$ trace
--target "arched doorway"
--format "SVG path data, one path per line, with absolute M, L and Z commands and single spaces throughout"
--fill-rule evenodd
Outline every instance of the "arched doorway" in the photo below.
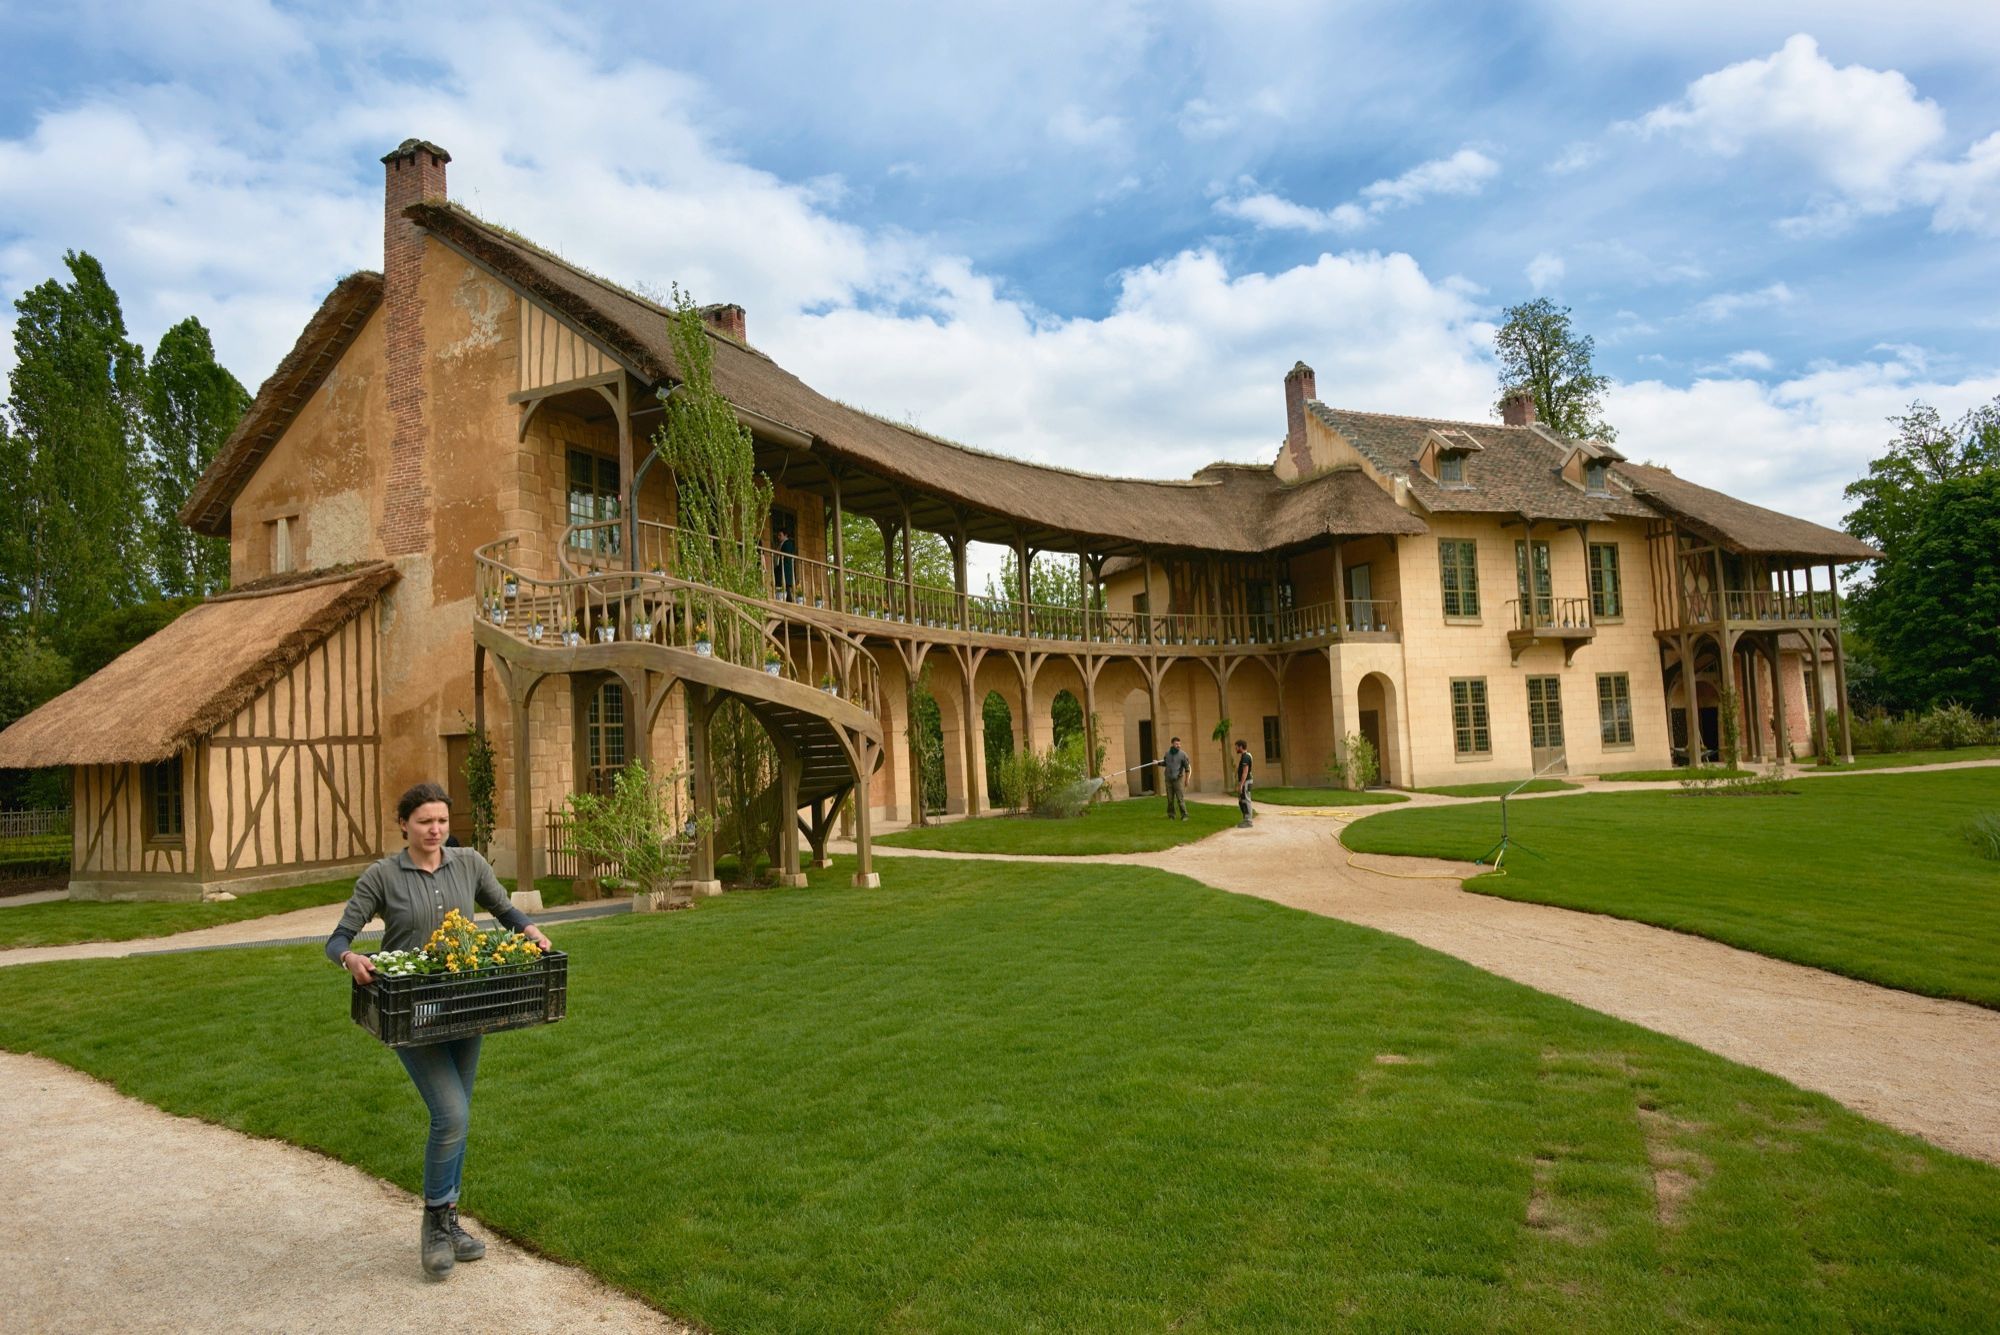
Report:
M 998 691 L 989 691 L 984 698 L 982 709 L 985 747 L 985 781 L 989 804 L 996 807 L 1001 803 L 1000 775 L 1001 767 L 1014 754 L 1014 729 L 1012 711 L 1005 698 Z
M 1398 738 L 1396 722 L 1394 685 L 1380 672 L 1371 672 L 1362 678 L 1357 691 L 1357 731 L 1371 743 L 1377 753 L 1380 783 L 1393 786 L 1402 782 L 1397 757 Z
M 1051 702 L 1052 745 L 1059 749 L 1072 739 L 1082 737 L 1085 729 L 1082 706 L 1075 695 L 1066 688 L 1057 693 Z

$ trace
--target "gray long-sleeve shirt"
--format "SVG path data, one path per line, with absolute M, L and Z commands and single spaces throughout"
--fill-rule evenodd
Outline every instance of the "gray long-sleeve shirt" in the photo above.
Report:
M 473 849 L 447 846 L 441 850 L 444 858 L 436 872 L 427 872 L 414 865 L 406 850 L 380 860 L 363 872 L 337 926 L 325 945 L 326 955 L 337 964 L 352 945 L 353 939 L 369 921 L 378 917 L 384 922 L 383 950 L 419 949 L 453 908 L 469 919 L 482 907 L 508 929 L 518 931 L 530 925 L 530 919 L 511 903 L 486 859 Z
M 1186 752 L 1178 747 L 1170 747 L 1162 759 L 1162 766 L 1165 777 L 1170 780 L 1182 778 L 1191 767 L 1191 759 Z

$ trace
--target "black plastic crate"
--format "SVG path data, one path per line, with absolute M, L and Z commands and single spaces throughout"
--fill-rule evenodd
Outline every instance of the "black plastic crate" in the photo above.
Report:
M 566 1015 L 567 955 L 552 949 L 528 965 L 482 970 L 467 974 L 378 976 L 372 984 L 352 983 L 351 1016 L 355 1022 L 393 1048 L 442 1042 L 477 1034 L 504 1031 L 559 1021 Z

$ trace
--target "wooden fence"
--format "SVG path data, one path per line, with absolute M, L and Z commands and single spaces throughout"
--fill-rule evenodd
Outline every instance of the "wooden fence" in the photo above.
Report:
M 68 836 L 71 832 L 71 810 L 67 808 L 31 810 L 0 811 L 0 840 L 36 836 L 57 835 Z

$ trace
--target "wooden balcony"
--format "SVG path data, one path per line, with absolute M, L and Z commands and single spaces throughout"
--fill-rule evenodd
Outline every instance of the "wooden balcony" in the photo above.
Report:
M 851 634 L 878 638 L 1022 642 L 1044 647 L 1127 647 L 1147 653 L 1225 654 L 1247 650 L 1311 647 L 1342 641 L 1394 642 L 1400 637 L 1395 601 L 1345 599 L 1263 612 L 1146 614 L 995 598 L 850 569 L 765 547 L 759 549 L 769 602 L 804 609 Z M 625 565 L 617 549 L 618 521 L 571 526 L 562 543 L 565 566 L 608 573 Z M 641 520 L 635 526 L 639 572 L 671 573 L 678 534 L 672 526 Z
M 1565 667 L 1569 665 L 1577 648 L 1593 639 L 1595 632 L 1589 598 L 1538 597 L 1526 601 L 1510 599 L 1506 605 L 1511 660 L 1517 663 L 1522 652 L 1538 643 L 1559 643 L 1563 650 Z
M 1744 628 L 1838 626 L 1840 618 L 1839 597 L 1833 590 L 1793 591 L 1766 589 L 1724 590 L 1719 599 L 1713 590 L 1689 590 L 1685 597 L 1683 626 L 1713 626 L 1727 624 Z

